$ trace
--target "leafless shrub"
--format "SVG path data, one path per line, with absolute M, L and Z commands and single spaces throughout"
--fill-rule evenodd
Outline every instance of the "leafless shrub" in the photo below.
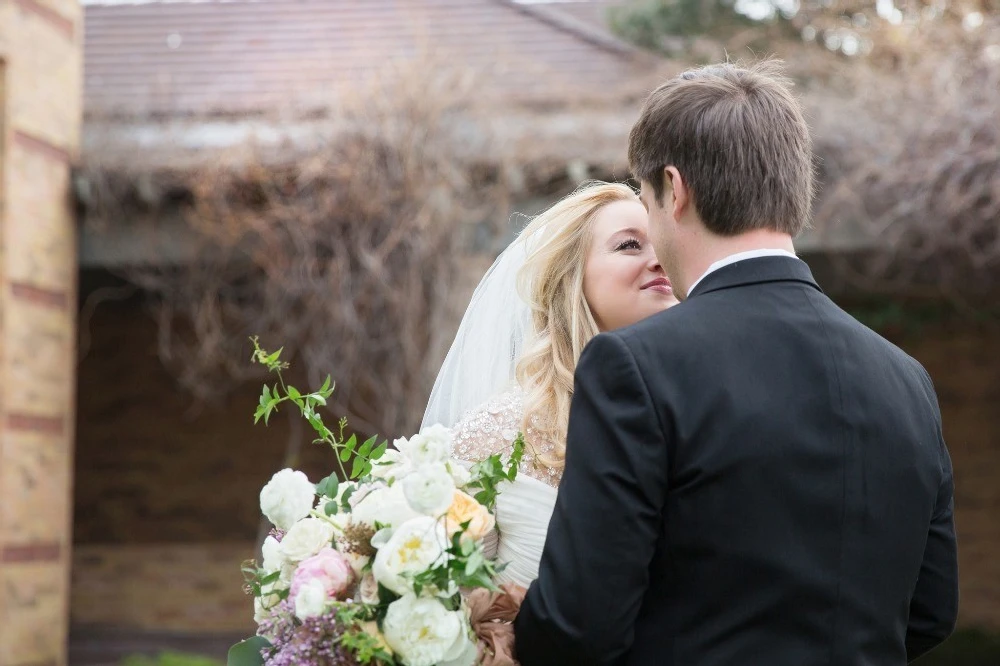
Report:
M 502 162 L 487 123 L 476 105 L 474 81 L 465 71 L 420 64 L 395 69 L 340 103 L 328 130 L 305 149 L 248 144 L 210 160 L 173 168 L 144 164 L 139 154 L 115 161 L 95 150 L 85 157 L 83 175 L 92 189 L 86 223 L 115 232 L 110 219 L 155 227 L 179 214 L 183 229 L 197 240 L 193 255 L 173 266 L 158 262 L 123 269 L 124 277 L 151 295 L 159 332 L 159 355 L 183 387 L 199 399 L 210 400 L 257 372 L 249 362 L 248 336 L 257 334 L 268 348 L 284 345 L 295 376 L 317 387 L 327 372 L 339 383 L 331 412 L 348 416 L 357 430 L 394 434 L 416 426 L 422 413 L 430 374 L 428 351 L 435 343 L 437 314 L 448 305 L 463 243 L 477 225 L 491 232 L 506 210 Z M 155 190 L 155 196 L 143 196 L 143 188 Z
M 1000 20 L 994 15 L 974 32 L 943 24 L 928 42 L 915 43 L 889 67 L 860 64 L 852 68 L 849 84 L 841 91 L 810 94 L 824 185 L 814 217 L 820 233 L 835 234 L 839 224 L 857 224 L 877 249 L 863 261 L 843 264 L 855 281 L 872 289 L 902 293 L 920 292 L 970 302 L 995 294 L 1000 284 L 1000 153 Z

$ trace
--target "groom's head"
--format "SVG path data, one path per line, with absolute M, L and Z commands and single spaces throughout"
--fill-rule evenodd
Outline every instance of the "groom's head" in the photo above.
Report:
M 779 64 L 771 60 L 746 67 L 727 63 L 689 70 L 660 86 L 648 98 L 630 135 L 629 160 L 634 177 L 642 183 L 642 198 L 650 212 L 651 233 L 660 236 L 667 256 L 681 249 L 673 247 L 677 223 L 691 222 L 718 237 L 731 237 L 758 230 L 768 230 L 795 236 L 808 222 L 814 184 L 811 141 L 799 102 L 791 93 L 791 82 L 782 75 Z M 659 257 L 670 264 L 670 256 Z

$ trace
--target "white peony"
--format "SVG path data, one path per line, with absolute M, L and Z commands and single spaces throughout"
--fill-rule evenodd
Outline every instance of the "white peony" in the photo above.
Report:
M 469 635 L 468 631 L 464 630 L 451 651 L 438 666 L 474 666 L 478 657 L 478 652 L 476 643 Z
M 451 458 L 453 449 L 453 435 L 451 430 L 439 424 L 435 424 L 422 429 L 419 434 L 415 435 L 408 440 L 397 440 L 405 443 L 400 451 L 416 465 L 431 463 L 445 463 Z
M 326 588 L 322 579 L 311 579 L 302 584 L 295 597 L 295 615 L 301 620 L 318 617 L 324 613 L 328 597 Z
M 280 542 L 281 555 L 290 563 L 297 563 L 315 555 L 324 548 L 331 546 L 335 533 L 335 529 L 328 521 L 314 517 L 301 520 L 293 525 Z
M 428 598 L 418 598 L 410 593 L 389 605 L 383 625 L 383 634 L 387 643 L 407 666 L 433 666 L 461 654 L 465 647 L 465 623 L 462 611 L 448 611 L 439 600 Z
M 262 563 L 261 568 L 265 571 L 269 573 L 282 569 L 286 561 L 282 553 L 280 544 L 276 538 L 272 536 L 268 536 L 262 544 Z
M 447 544 L 447 536 L 444 526 L 433 518 L 422 516 L 411 520 L 398 527 L 387 542 L 376 554 L 372 570 L 377 581 L 387 588 L 401 595 L 412 591 L 412 577 L 442 562 Z
M 282 530 L 288 530 L 298 521 L 308 516 L 312 508 L 315 495 L 315 487 L 304 473 L 286 468 L 276 473 L 260 492 L 261 511 L 271 523 Z
M 383 487 L 373 491 L 365 496 L 354 508 L 351 513 L 352 522 L 362 523 L 374 528 L 376 522 L 383 526 L 394 528 L 421 515 L 412 509 L 407 501 L 400 483 L 389 487 Z
M 451 505 L 455 488 L 455 483 L 444 464 L 426 464 L 419 467 L 411 474 L 401 481 L 403 492 L 410 507 L 419 513 L 435 517 L 444 513 Z

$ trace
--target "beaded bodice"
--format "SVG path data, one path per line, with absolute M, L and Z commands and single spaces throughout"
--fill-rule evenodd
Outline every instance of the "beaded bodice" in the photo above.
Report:
M 455 453 L 458 458 L 474 463 L 499 453 L 505 463 L 509 458 L 512 444 L 522 426 L 524 411 L 522 390 L 512 389 L 493 398 L 467 413 L 455 427 Z M 550 453 L 555 449 L 551 442 L 542 441 L 538 431 L 529 424 L 523 438 L 528 445 L 518 472 L 533 477 L 553 487 L 558 487 L 563 470 L 545 466 L 536 461 L 535 455 Z

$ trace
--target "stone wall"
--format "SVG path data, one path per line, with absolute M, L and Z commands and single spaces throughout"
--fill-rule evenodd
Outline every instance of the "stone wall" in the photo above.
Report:
M 78 149 L 81 119 L 81 61 L 82 15 L 79 4 L 71 0 L 0 0 L 0 666 L 65 663 L 68 607 L 75 370 L 77 257 L 75 216 L 70 202 L 70 168 Z
M 196 408 L 177 391 L 156 357 L 154 324 L 138 303 L 101 306 L 85 328 L 92 343 L 79 368 L 80 382 L 76 500 L 76 555 L 74 562 L 72 617 L 78 623 L 214 631 L 249 630 L 249 601 L 240 595 L 239 563 L 251 556 L 259 526 L 256 494 L 272 473 L 280 468 L 289 430 L 281 415 L 267 428 L 250 423 L 260 386 L 251 384 L 217 404 Z M 1000 513 L 1000 409 L 1000 356 L 996 352 L 997 328 L 940 322 L 894 339 L 925 364 L 936 382 L 955 468 L 962 577 L 961 624 L 1000 629 L 1000 538 L 996 518 Z M 327 453 L 306 443 L 301 464 L 315 481 L 329 471 L 331 460 Z

